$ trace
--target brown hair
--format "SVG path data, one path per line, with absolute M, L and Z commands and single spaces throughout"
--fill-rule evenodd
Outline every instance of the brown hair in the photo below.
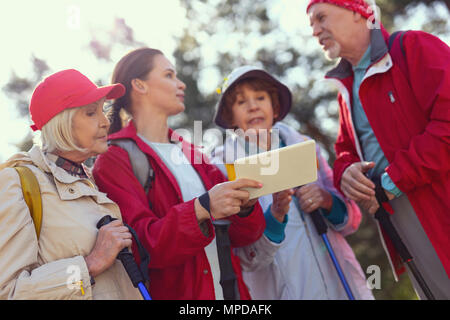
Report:
M 148 74 L 153 68 L 154 57 L 157 55 L 164 55 L 160 50 L 149 48 L 141 48 L 132 51 L 125 55 L 116 65 L 113 72 L 111 83 L 120 83 L 126 87 L 126 93 L 121 98 L 114 100 L 111 110 L 108 113 L 108 117 L 111 123 L 109 134 L 116 132 L 122 129 L 123 123 L 123 119 L 121 113 L 123 109 L 130 115 L 130 106 L 131 102 L 130 98 L 132 87 L 131 83 L 133 79 L 138 79 L 145 80 Z
M 252 90 L 259 91 L 264 91 L 268 93 L 270 97 L 274 114 L 279 114 L 274 120 L 274 124 L 278 120 L 280 111 L 281 110 L 279 97 L 278 88 L 273 84 L 269 81 L 259 78 L 253 77 L 241 80 L 234 84 L 228 89 L 223 98 L 223 106 L 221 114 L 222 119 L 231 127 L 232 120 L 232 115 L 231 108 L 236 101 L 239 92 L 239 88 L 245 85 L 249 86 Z

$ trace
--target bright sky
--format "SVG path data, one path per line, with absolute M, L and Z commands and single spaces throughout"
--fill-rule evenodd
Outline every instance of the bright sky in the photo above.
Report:
M 31 55 L 44 60 L 54 72 L 68 68 L 76 68 L 93 80 L 100 78 L 109 79 L 112 71 L 111 64 L 99 62 L 87 48 L 88 42 L 95 37 L 101 41 L 112 28 L 115 17 L 124 18 L 127 25 L 133 29 L 135 38 L 152 47 L 160 49 L 170 57 L 176 46 L 173 36 L 180 35 L 187 25 L 184 8 L 180 6 L 178 0 L 130 0 L 126 1 L 110 0 L 42 0 L 38 1 L 19 0 L 2 3 L 0 10 L 0 30 L 2 30 L 2 58 L 0 62 L 0 87 L 5 86 L 13 70 L 18 76 L 27 77 L 32 73 Z M 1 90 L 0 93 L 0 163 L 18 150 L 14 145 L 20 142 L 30 132 L 28 119 L 19 117 L 14 104 Z M 304 10 L 305 0 L 282 0 L 285 6 L 295 7 Z M 129 49 L 125 49 L 113 52 L 112 61 L 118 61 Z M 282 11 L 279 4 L 274 6 L 274 11 Z M 290 21 L 299 21 L 291 16 Z
M 100 63 L 87 48 L 88 42 L 96 36 L 99 40 L 106 36 L 106 32 L 112 29 L 115 17 L 124 18 L 126 22 L 133 30 L 136 39 L 171 55 L 176 45 L 172 35 L 179 35 L 186 23 L 185 11 L 176 0 L 131 0 L 127 1 L 109 0 L 43 0 L 37 1 L 19 0 L 15 1 L 2 2 L 0 10 L 0 28 L 2 36 L 2 58 L 0 62 L 0 88 L 5 85 L 13 70 L 20 76 L 27 77 L 32 71 L 31 56 L 33 55 L 46 61 L 54 72 L 71 67 L 77 69 L 93 80 L 100 78 L 109 79 L 112 71 L 111 64 Z M 12 102 L 0 91 L 0 161 L 5 160 L 18 149 L 12 144 L 20 142 L 30 132 L 28 120 L 19 117 Z M 120 52 L 113 52 L 112 60 L 116 61 L 130 49 Z
M 185 10 L 179 4 L 179 0 L 130 0 L 126 1 L 110 0 L 41 0 L 37 1 L 25 0 L 3 1 L 0 7 L 0 26 L 2 42 L 2 59 L 0 59 L 0 88 L 5 85 L 13 71 L 20 76 L 27 77 L 32 74 L 31 56 L 33 55 L 46 61 L 54 72 L 64 69 L 76 68 L 93 80 L 101 78 L 109 80 L 112 70 L 112 63 L 100 63 L 86 47 L 93 37 L 101 41 L 112 28 L 115 17 L 124 18 L 127 25 L 133 29 L 135 38 L 149 46 L 160 49 L 170 58 L 176 46 L 173 36 L 182 34 L 183 29 L 189 25 L 185 17 Z M 5 96 L 4 92 L 0 89 L 0 163 L 17 151 L 14 144 L 18 143 L 30 132 L 28 120 L 18 116 L 14 103 Z M 292 32 L 302 34 L 311 33 L 308 20 L 304 14 L 307 0 L 268 0 L 269 17 L 280 22 L 280 32 Z M 419 28 L 426 16 L 419 11 L 414 18 L 409 20 L 408 28 Z M 112 60 L 117 61 L 130 49 L 120 48 L 112 53 Z M 217 85 L 216 81 L 208 81 L 205 86 L 213 86 L 212 91 Z M 305 49 L 311 50 L 309 42 Z M 449 44 L 450 31 L 446 40 Z

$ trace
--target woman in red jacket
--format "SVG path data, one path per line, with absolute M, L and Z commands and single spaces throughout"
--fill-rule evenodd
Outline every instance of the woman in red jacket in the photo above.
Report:
M 161 51 L 142 47 L 125 55 L 115 67 L 112 80 L 125 86 L 127 90 L 126 94 L 114 102 L 110 116 L 111 124 L 109 140 L 122 139 L 131 139 L 146 156 L 154 173 L 150 190 L 146 193 L 133 172 L 128 153 L 120 147 L 112 145 L 107 152 L 96 160 L 93 173 L 100 190 L 105 192 L 119 205 L 125 222 L 135 229 L 141 241 L 150 254 L 149 273 L 150 281 L 149 288 L 153 299 L 224 299 L 220 282 L 220 270 L 212 220 L 225 218 L 231 221 L 229 232 L 231 247 L 245 246 L 255 241 L 262 235 L 265 225 L 263 214 L 256 200 L 249 201 L 249 192 L 240 189 L 250 187 L 257 188 L 261 186 L 258 182 L 244 179 L 228 182 L 219 169 L 207 163 L 207 159 L 192 145 L 184 140 L 168 127 L 167 118 L 184 111 L 184 96 L 185 84 L 177 78 L 174 67 Z M 233 270 L 237 278 L 235 291 L 239 299 L 249 299 L 250 295 L 242 279 L 239 259 L 231 253 Z M 122 109 L 132 116 L 126 128 L 122 128 Z

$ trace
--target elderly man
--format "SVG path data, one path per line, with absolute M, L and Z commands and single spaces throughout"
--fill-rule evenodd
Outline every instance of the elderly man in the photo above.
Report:
M 325 76 L 336 83 L 339 89 L 340 127 L 335 147 L 337 157 L 334 167 L 335 186 L 348 197 L 358 202 L 363 209 L 373 214 L 380 206 L 375 198 L 375 185 L 370 178 L 381 176 L 381 184 L 394 211 L 390 219 L 412 255 L 417 266 L 436 299 L 450 299 L 450 75 L 450 48 L 433 35 L 418 31 L 409 31 L 391 39 L 398 50 L 389 50 L 389 35 L 382 26 L 374 24 L 373 11 L 364 0 L 311 0 L 307 8 L 314 36 L 318 39 L 329 59 L 341 58 L 339 64 Z M 389 239 L 384 239 L 396 276 L 405 270 Z M 414 286 L 420 298 L 425 297 L 415 279 L 411 277 Z

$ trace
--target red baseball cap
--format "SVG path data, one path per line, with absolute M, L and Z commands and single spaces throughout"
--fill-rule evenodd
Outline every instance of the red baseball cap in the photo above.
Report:
M 364 18 L 369 19 L 374 13 L 371 7 L 363 0 L 310 0 L 306 10 L 308 14 L 308 12 L 312 5 L 319 3 L 327 3 L 335 5 L 361 14 Z
M 31 100 L 29 109 L 31 118 L 34 123 L 31 127 L 34 131 L 39 130 L 50 120 L 59 113 L 67 109 L 87 105 L 96 101 L 104 97 L 108 99 L 116 99 L 124 95 L 126 89 L 121 83 L 106 86 L 98 87 L 84 75 L 78 71 L 73 69 L 67 69 L 51 75 L 38 84 L 33 93 Z

